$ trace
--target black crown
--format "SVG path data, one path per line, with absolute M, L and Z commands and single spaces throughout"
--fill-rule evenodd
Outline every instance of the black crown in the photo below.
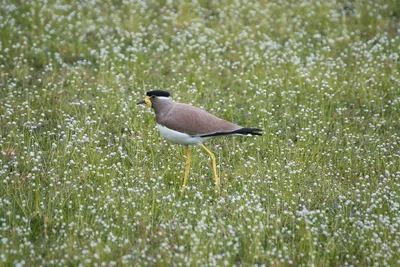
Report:
M 152 90 L 154 91 L 150 91 L 145 94 L 148 96 L 155 96 L 166 97 L 170 97 L 170 93 L 165 91 L 159 90 Z

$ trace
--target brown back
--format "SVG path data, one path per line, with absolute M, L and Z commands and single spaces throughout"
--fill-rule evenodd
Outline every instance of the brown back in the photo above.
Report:
M 222 132 L 227 132 L 237 130 L 242 128 L 242 127 L 219 118 L 213 115 L 202 109 L 197 108 L 186 104 L 174 103 L 167 112 L 156 112 L 156 119 L 157 123 L 162 125 L 170 129 L 181 132 L 186 133 L 193 136 L 198 135 Z

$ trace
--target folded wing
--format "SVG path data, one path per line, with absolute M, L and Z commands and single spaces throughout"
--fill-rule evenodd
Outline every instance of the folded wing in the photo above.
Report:
M 236 134 L 245 134 L 240 132 L 241 129 L 247 129 L 227 121 L 219 118 L 213 115 L 202 109 L 197 108 L 190 105 L 184 104 L 175 103 L 174 107 L 172 107 L 168 114 L 156 119 L 158 123 L 168 128 L 176 131 L 185 133 L 192 136 L 214 136 L 230 134 L 235 134 L 230 132 L 238 131 Z

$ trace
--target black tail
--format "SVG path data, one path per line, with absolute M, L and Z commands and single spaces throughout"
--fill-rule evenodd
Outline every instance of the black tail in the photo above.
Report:
M 248 135 L 248 134 L 252 135 L 256 135 L 260 136 L 263 134 L 260 132 L 264 131 L 262 129 L 252 128 L 242 128 L 240 129 L 228 132 L 219 132 L 210 134 L 200 135 L 200 137 L 211 137 L 216 136 L 233 135 L 237 134 L 244 135 Z
M 248 135 L 248 134 L 252 135 L 256 135 L 260 136 L 263 134 L 260 132 L 264 131 L 262 129 L 254 128 L 244 128 L 234 131 L 236 135 L 237 134 Z

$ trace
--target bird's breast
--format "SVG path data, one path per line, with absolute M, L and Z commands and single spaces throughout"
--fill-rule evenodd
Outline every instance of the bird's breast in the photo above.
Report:
M 162 136 L 167 140 L 174 143 L 179 144 L 187 145 L 194 144 L 201 144 L 203 140 L 202 139 L 201 137 L 195 136 L 191 136 L 185 133 L 183 133 L 170 129 L 167 127 L 160 124 L 156 124 Z

